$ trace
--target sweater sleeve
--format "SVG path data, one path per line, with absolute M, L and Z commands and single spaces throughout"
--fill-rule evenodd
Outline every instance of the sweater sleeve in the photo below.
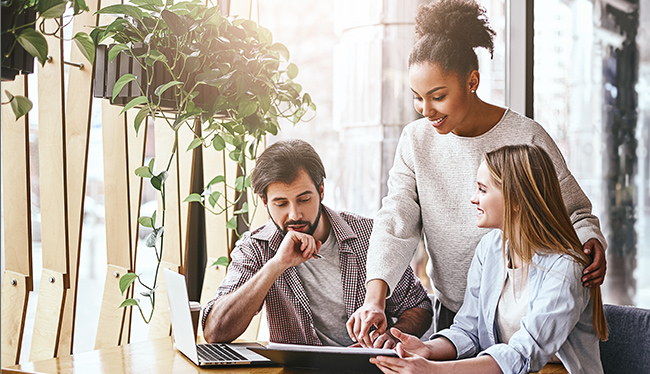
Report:
M 415 166 L 413 160 L 413 145 L 409 135 L 409 125 L 402 132 L 397 148 L 393 166 L 389 173 L 388 184 L 388 194 L 382 201 L 382 206 L 375 218 L 373 231 L 370 238 L 367 265 L 367 275 L 366 282 L 376 279 L 384 280 L 388 284 L 389 290 L 387 297 L 391 295 L 403 275 L 413 256 L 421 238 L 422 226 L 421 211 L 417 190 Z
M 608 246 L 600 227 L 599 220 L 596 216 L 592 214 L 592 204 L 569 170 L 563 157 L 560 151 L 555 143 L 546 132 L 535 137 L 535 144 L 545 149 L 553 161 L 559 180 L 563 199 L 568 211 L 575 230 L 580 240 L 583 244 L 590 239 L 594 238 L 598 240 L 604 249 Z

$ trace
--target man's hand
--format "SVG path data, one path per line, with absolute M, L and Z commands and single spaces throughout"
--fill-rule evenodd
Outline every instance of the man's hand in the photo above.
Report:
M 383 306 L 372 303 L 365 303 L 362 307 L 355 311 L 346 323 L 346 327 L 349 335 L 352 340 L 359 343 L 363 347 L 370 348 L 374 347 L 373 342 L 375 340 L 371 335 L 370 327 L 374 326 L 377 328 L 372 333 L 376 334 L 375 337 L 377 338 L 386 332 L 387 326 L 387 322 Z
M 318 253 L 319 250 L 322 243 L 320 241 L 316 241 L 313 236 L 295 231 L 289 230 L 280 245 L 275 256 L 273 257 L 272 261 L 278 261 L 283 265 L 284 269 L 304 263 Z
M 370 335 L 373 340 L 373 347 L 375 348 L 394 349 L 400 341 L 394 337 L 391 333 L 387 331 L 382 334 L 378 333 L 376 329 L 375 331 L 371 332 Z
M 583 247 L 584 253 L 593 257 L 593 262 L 583 272 L 582 282 L 585 287 L 592 287 L 599 286 L 603 283 L 606 271 L 606 256 L 600 242 L 596 239 L 592 238 L 585 243 Z

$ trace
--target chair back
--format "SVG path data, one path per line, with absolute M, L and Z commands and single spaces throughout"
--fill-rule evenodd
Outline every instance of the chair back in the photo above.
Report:
M 600 350 L 601 360 L 605 374 L 630 373 L 650 373 L 650 309 L 646 309 L 628 306 L 622 306 L 605 304 L 604 309 L 609 331 L 609 340 L 600 343 Z

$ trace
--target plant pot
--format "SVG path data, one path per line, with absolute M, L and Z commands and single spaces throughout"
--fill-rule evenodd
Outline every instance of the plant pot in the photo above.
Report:
M 155 88 L 173 80 L 170 73 L 159 62 L 153 66 L 153 74 L 154 78 L 151 84 L 147 84 L 145 72 L 135 58 L 123 52 L 119 53 L 112 62 L 108 57 L 108 52 L 112 46 L 98 45 L 96 52 L 93 96 L 97 98 L 112 99 L 115 84 L 119 78 L 127 74 L 132 74 L 137 77 L 137 83 L 134 81 L 126 84 L 111 103 L 123 107 L 133 99 L 142 95 L 138 86 L 144 87 L 147 97 L 151 102 L 159 99 L 154 93 Z M 215 101 L 219 94 L 218 90 L 214 87 L 203 85 L 197 89 L 199 93 L 194 99 L 196 106 L 205 107 Z M 173 87 L 164 92 L 160 100 L 160 108 L 164 111 L 173 112 L 177 111 Z M 194 82 L 194 73 L 188 77 L 180 78 L 183 82 Z M 135 46 L 134 51 L 143 46 Z
M 18 26 L 36 22 L 36 11 L 33 9 L 26 9 L 19 14 L 18 6 L 15 2 L 8 6 L 2 6 L 1 22 L 2 28 L 1 42 L 2 48 L 2 58 L 1 73 L 2 81 L 9 80 L 14 80 L 17 74 L 29 74 L 34 72 L 34 57 L 26 51 L 20 44 L 16 42 L 13 34 L 6 31 L 13 25 Z M 13 50 L 9 51 L 12 45 L 14 45 Z M 8 56 L 4 56 L 8 53 Z

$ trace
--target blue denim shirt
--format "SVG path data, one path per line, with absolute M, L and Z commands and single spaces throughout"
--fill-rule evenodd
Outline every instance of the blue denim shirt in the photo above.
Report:
M 432 338 L 444 336 L 455 345 L 458 359 L 488 354 L 494 358 L 504 373 L 526 373 L 540 370 L 555 353 L 569 372 L 594 374 L 603 373 L 600 357 L 599 340 L 593 327 L 589 289 L 583 287 L 581 280 L 583 266 L 564 255 L 554 254 L 538 254 L 533 257 L 533 263 L 529 267 L 529 302 L 527 314 L 522 320 L 520 329 L 512 336 L 508 344 L 499 343 L 498 329 L 495 317 L 505 278 L 505 264 L 502 248 L 502 234 L 500 230 L 493 230 L 484 236 L 477 247 L 468 275 L 468 281 L 463 303 L 451 327 L 436 334 Z

